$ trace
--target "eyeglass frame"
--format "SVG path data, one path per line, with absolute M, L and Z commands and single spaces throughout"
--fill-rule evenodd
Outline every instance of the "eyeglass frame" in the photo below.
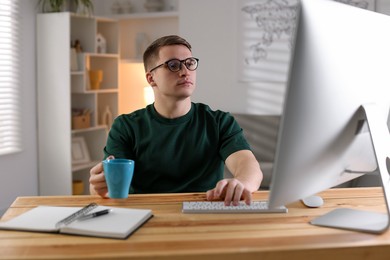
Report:
M 175 59 L 171 59 L 151 69 L 149 72 L 151 72 L 164 65 L 166 65 L 169 71 L 173 72 L 177 72 L 181 70 L 182 68 L 182 64 L 184 64 L 184 65 L 187 69 L 191 71 L 195 71 L 197 69 L 199 61 L 199 59 L 194 57 L 191 57 L 181 60 L 174 58 Z M 172 71 L 168 65 L 169 61 L 170 62 L 174 60 L 176 60 L 180 62 L 179 69 L 176 71 Z M 190 59 L 195 59 L 197 63 L 196 68 L 192 70 L 188 68 L 185 62 Z

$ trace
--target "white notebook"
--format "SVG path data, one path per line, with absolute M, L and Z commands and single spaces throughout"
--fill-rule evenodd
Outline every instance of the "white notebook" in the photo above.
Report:
M 77 207 L 65 207 L 43 206 L 39 206 L 11 219 L 0 223 L 0 229 L 27 231 L 44 232 L 54 232 L 68 234 L 90 236 L 125 239 L 132 233 L 153 216 L 152 211 L 148 209 L 135 209 L 98 206 L 89 213 L 91 213 L 106 209 L 111 209 L 109 214 L 83 220 L 75 220 L 58 228 L 58 223 L 65 218 L 77 212 L 83 208 Z

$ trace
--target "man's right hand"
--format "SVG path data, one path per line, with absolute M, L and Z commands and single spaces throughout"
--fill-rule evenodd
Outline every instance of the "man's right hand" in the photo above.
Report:
M 104 174 L 103 166 L 102 162 L 99 162 L 98 164 L 93 167 L 90 171 L 90 176 L 89 180 L 90 186 L 90 194 L 93 195 L 98 195 L 104 198 L 108 198 L 108 190 L 107 185 Z M 110 156 L 106 159 L 114 159 L 114 156 Z

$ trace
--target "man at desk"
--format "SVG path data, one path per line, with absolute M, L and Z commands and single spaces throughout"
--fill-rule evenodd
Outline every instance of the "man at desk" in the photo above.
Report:
M 237 205 L 242 198 L 247 204 L 251 203 L 252 197 L 251 193 L 259 189 L 263 176 L 259 164 L 244 137 L 241 128 L 235 120 L 229 113 L 211 110 L 209 106 L 204 104 L 191 102 L 191 97 L 196 85 L 196 70 L 198 66 L 198 59 L 192 56 L 191 45 L 184 39 L 175 35 L 161 37 L 155 41 L 146 49 L 143 58 L 147 81 L 154 90 L 155 102 L 143 109 L 124 115 L 118 116 L 112 125 L 104 151 L 105 157 L 112 156 L 116 158 L 127 158 L 135 161 L 135 170 L 131 186 L 130 193 L 146 193 L 207 192 L 207 200 L 224 200 L 226 205 Z M 90 170 L 90 193 L 106 197 L 107 189 L 102 164 L 100 163 Z M 233 175 L 233 178 L 224 179 L 224 163 Z

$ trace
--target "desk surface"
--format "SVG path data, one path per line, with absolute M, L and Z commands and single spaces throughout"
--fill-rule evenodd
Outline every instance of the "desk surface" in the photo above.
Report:
M 308 209 L 299 202 L 288 205 L 289 210 L 288 214 L 181 214 L 182 201 L 205 200 L 205 193 L 177 194 L 133 195 L 124 200 L 104 199 L 94 196 L 18 197 L 1 219 L 3 221 L 18 215 L 37 205 L 82 206 L 92 202 L 108 206 L 152 209 L 155 216 L 127 239 L 121 240 L 43 233 L 8 231 L 0 231 L 0 259 L 67 259 L 71 258 L 112 259 L 203 259 L 278 259 L 301 260 L 306 259 L 327 260 L 348 259 L 359 260 L 390 259 L 390 231 L 378 235 L 313 226 L 307 223 L 312 219 L 338 207 L 357 208 L 385 212 L 383 194 L 381 188 L 353 188 L 349 189 L 333 189 L 320 193 L 326 203 L 320 208 Z M 259 191 L 254 194 L 254 199 L 263 200 L 268 198 L 268 191 Z

